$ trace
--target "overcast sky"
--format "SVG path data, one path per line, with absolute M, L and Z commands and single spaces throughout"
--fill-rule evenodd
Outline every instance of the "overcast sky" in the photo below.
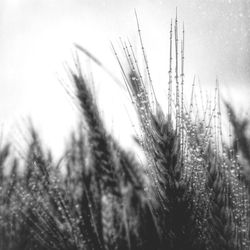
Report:
M 119 69 L 110 48 L 110 40 L 116 44 L 119 37 L 130 38 L 136 48 L 138 42 L 134 12 L 134 8 L 138 12 L 153 79 L 155 84 L 161 86 L 166 86 L 167 80 L 168 65 L 169 27 L 171 18 L 175 16 L 175 9 L 177 5 L 180 21 L 185 21 L 186 39 L 186 84 L 190 87 L 194 73 L 199 76 L 204 86 L 213 86 L 216 76 L 218 76 L 226 96 L 246 109 L 249 104 L 247 98 L 250 94 L 250 53 L 249 49 L 250 35 L 250 2 L 246 0 L 167 0 L 63 0 L 0 0 L 0 123 L 4 125 L 6 132 L 24 117 L 30 116 L 39 128 L 48 144 L 61 149 L 67 132 L 75 122 L 74 112 L 57 78 L 65 78 L 63 67 L 63 63 L 71 59 L 73 48 L 72 43 L 77 42 L 90 51 L 97 57 L 115 74 L 119 77 Z M 92 65 L 99 92 L 103 93 L 100 101 L 103 109 L 111 108 L 115 114 L 112 123 L 129 125 L 123 104 L 112 105 L 110 97 L 116 95 L 117 86 L 112 81 Z M 114 100 L 119 103 L 120 97 Z M 114 107 L 118 107 L 119 113 Z

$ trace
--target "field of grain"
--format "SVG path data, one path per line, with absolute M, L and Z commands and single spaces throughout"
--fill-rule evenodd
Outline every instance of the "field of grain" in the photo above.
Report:
M 250 140 L 247 135 L 248 121 L 240 119 L 228 103 L 222 101 L 219 80 L 216 81 L 213 97 L 209 98 L 202 94 L 202 90 L 194 80 L 191 93 L 187 101 L 184 94 L 185 77 L 184 73 L 185 59 L 185 30 L 175 17 L 170 26 L 169 53 L 167 106 L 160 105 L 154 90 L 157 83 L 153 83 L 139 22 L 135 14 L 144 65 L 140 66 L 133 45 L 127 40 L 121 40 L 118 49 L 112 43 L 112 48 L 124 80 L 123 85 L 137 115 L 139 127 L 134 140 L 143 153 L 144 161 L 139 161 L 133 150 L 129 151 L 124 149 L 113 135 L 108 132 L 101 117 L 89 79 L 82 73 L 80 61 L 75 57 L 75 66 L 67 69 L 72 84 L 67 93 L 81 114 L 79 126 L 69 137 L 65 152 L 57 163 L 53 158 L 53 154 L 45 148 L 35 128 L 30 123 L 28 145 L 24 153 L 14 154 L 12 143 L 1 144 L 0 153 L 0 250 L 111 250 L 115 249 L 120 250 L 238 250 L 249 249 L 250 245 L 249 200 Z M 89 52 L 77 44 L 78 53 L 83 53 L 105 70 L 104 66 Z M 227 129 L 222 124 L 222 112 L 227 118 Z M 202 101 L 197 104 L 197 96 Z

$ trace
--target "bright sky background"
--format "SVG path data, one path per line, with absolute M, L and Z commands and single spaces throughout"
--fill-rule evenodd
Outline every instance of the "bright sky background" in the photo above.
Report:
M 167 85 L 169 46 L 168 38 L 170 21 L 175 15 L 175 9 L 177 5 L 180 19 L 185 22 L 186 38 L 186 85 L 190 87 L 194 74 L 198 74 L 205 89 L 209 86 L 213 88 L 216 76 L 218 76 L 226 97 L 239 108 L 249 109 L 250 81 L 250 53 L 249 49 L 250 35 L 250 2 L 246 0 L 142 0 L 7 0 L 0 0 L 0 122 L 9 138 L 16 137 L 14 132 L 23 122 L 23 118 L 30 116 L 41 132 L 46 143 L 52 147 L 57 155 L 62 150 L 69 131 L 76 123 L 76 115 L 58 80 L 62 78 L 67 80 L 64 70 L 63 64 L 71 60 L 74 49 L 72 44 L 76 42 L 90 51 L 106 65 L 116 76 L 120 77 L 119 68 L 110 48 L 110 41 L 118 44 L 119 37 L 125 38 L 129 37 L 139 52 L 134 9 L 138 12 L 153 79 L 159 93 Z M 99 103 L 103 111 L 108 110 L 111 114 L 107 122 L 113 125 L 116 134 L 126 142 L 128 137 L 130 122 L 117 86 L 100 70 L 91 64 L 96 84 L 96 89 L 100 97 Z M 81 55 L 82 63 L 86 63 L 86 58 Z

